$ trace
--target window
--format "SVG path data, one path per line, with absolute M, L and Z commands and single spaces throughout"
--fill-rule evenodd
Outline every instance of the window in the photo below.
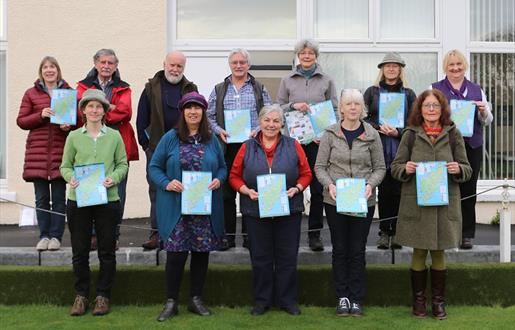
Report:
M 208 39 L 295 39 L 297 35 L 297 19 L 296 0 L 280 0 L 243 1 L 231 0 L 220 1 L 204 0 L 176 0 L 176 34 L 175 38 L 179 40 Z
M 332 0 L 320 0 L 316 2 L 315 15 L 315 37 L 323 39 L 369 39 L 369 6 L 367 1 L 343 0 L 336 1 Z
M 494 42 L 515 42 L 515 1 L 511 0 L 471 0 L 470 7 L 470 19 L 471 23 L 470 36 L 471 41 Z
M 377 64 L 383 59 L 384 53 L 321 53 L 319 61 L 325 72 L 329 73 L 335 82 L 338 93 L 342 88 L 356 88 L 364 92 L 366 88 L 372 85 L 378 74 Z M 406 78 L 408 83 L 408 87 L 412 88 L 417 94 L 428 88 L 431 83 L 437 80 L 437 53 L 400 53 L 406 62 Z
M 0 180 L 6 179 L 6 162 L 7 144 L 6 139 L 7 123 L 6 113 L 7 109 L 6 96 L 7 93 L 6 88 L 6 60 L 7 38 L 7 5 L 6 0 L 0 0 Z
M 435 5 L 434 0 L 380 0 L 380 20 L 379 35 L 381 40 L 388 39 L 431 39 L 435 38 Z

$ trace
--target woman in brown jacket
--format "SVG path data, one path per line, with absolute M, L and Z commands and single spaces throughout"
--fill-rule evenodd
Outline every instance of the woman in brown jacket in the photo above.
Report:
M 26 143 L 26 149 L 23 174 L 23 180 L 34 183 L 37 212 L 37 219 L 40 232 L 40 239 L 36 246 L 38 251 L 49 250 L 59 250 L 65 224 L 64 214 L 65 210 L 65 196 L 66 184 L 59 171 L 65 142 L 70 126 L 51 124 L 50 117 L 55 113 L 50 109 L 52 89 L 70 89 L 69 85 L 62 79 L 61 70 L 56 59 L 47 55 L 41 61 L 38 72 L 39 77 L 34 84 L 34 87 L 28 89 L 23 96 L 17 119 L 17 125 L 21 128 L 29 131 Z M 50 210 L 56 213 L 49 213 L 44 210 Z
M 412 312 L 415 317 L 427 317 L 425 295 L 427 274 L 426 259 L 429 250 L 432 260 L 431 271 L 432 315 L 438 319 L 445 319 L 444 295 L 446 272 L 444 249 L 459 247 L 461 236 L 461 215 L 459 183 L 467 181 L 470 177 L 472 171 L 466 156 L 463 138 L 450 118 L 449 106 L 444 95 L 439 90 L 426 90 L 416 100 L 409 118 L 409 125 L 402 137 L 396 157 L 391 166 L 392 176 L 402 182 L 401 196 L 396 237 L 399 244 L 414 247 L 411 268 L 411 278 L 413 297 L 413 308 Z M 448 205 L 438 206 L 419 206 L 417 202 L 417 192 L 415 175 L 418 162 L 445 161 L 448 175 Z

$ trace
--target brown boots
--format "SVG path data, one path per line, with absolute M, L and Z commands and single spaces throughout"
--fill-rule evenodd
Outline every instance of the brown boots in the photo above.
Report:
M 427 270 L 419 271 L 410 270 L 411 276 L 411 282 L 413 299 L 412 306 L 412 315 L 418 318 L 423 318 L 427 316 L 426 305 L 426 295 L 425 295 L 427 279 Z M 445 285 L 447 270 L 436 270 L 430 269 L 431 277 L 432 307 L 432 314 L 435 319 L 441 320 L 445 319 L 447 315 L 445 311 L 444 301 Z

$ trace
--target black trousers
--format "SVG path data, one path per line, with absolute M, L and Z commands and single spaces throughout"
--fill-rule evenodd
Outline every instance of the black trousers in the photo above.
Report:
M 297 261 L 302 213 L 296 213 L 289 216 L 262 219 L 249 216 L 244 216 L 247 222 L 249 241 L 250 254 L 253 272 L 253 284 L 255 305 L 266 307 L 276 304 L 280 307 L 288 307 L 297 304 L 298 287 L 297 270 Z
M 482 157 L 482 146 L 475 149 L 471 148 L 467 143 L 465 143 L 467 158 L 472 168 L 472 175 L 469 181 L 460 184 L 460 188 L 461 198 L 476 194 L 477 184 L 480 168 Z M 467 238 L 474 238 L 475 236 L 476 213 L 475 208 L 477 198 L 475 196 L 461 201 L 462 221 L 462 237 Z
M 381 219 L 393 217 L 397 217 L 400 202 L 401 190 L 401 183 L 393 178 L 391 175 L 391 170 L 388 169 L 384 178 L 380 185 L 378 187 L 378 199 L 379 203 L 378 207 L 380 220 Z M 396 231 L 397 218 L 389 220 L 381 221 L 379 225 L 380 231 L 385 233 L 391 236 L 395 235 Z
M 96 232 L 98 245 L 98 256 L 100 264 L 100 269 L 97 284 L 96 295 L 109 298 L 116 270 L 115 241 L 116 243 L 115 234 L 120 212 L 120 205 L 119 201 L 113 202 L 103 205 L 98 205 L 78 208 L 75 201 L 67 200 L 67 212 L 68 226 L 71 236 L 73 270 L 75 275 L 75 289 L 77 294 L 87 297 L 89 296 L 90 280 L 89 256 L 92 232 L 93 226 Z
M 187 251 L 180 252 L 167 252 L 167 260 L 165 269 L 166 275 L 167 298 L 178 299 L 179 297 L 179 292 L 185 265 L 189 252 Z M 202 296 L 203 287 L 207 273 L 209 260 L 209 252 L 191 252 L 190 269 L 190 297 L 198 296 Z
M 315 174 L 314 167 L 316 161 L 318 150 L 318 145 L 314 142 L 302 146 L 307 158 L 313 176 L 312 180 L 310 184 L 310 193 L 311 193 L 309 210 L 308 225 L 308 230 L 315 230 L 309 232 L 308 235 L 310 237 L 319 237 L 321 232 L 316 229 L 323 229 L 323 188 L 317 179 Z
M 353 302 L 361 303 L 365 295 L 366 288 L 365 283 L 365 268 L 366 264 L 365 255 L 367 237 L 370 229 L 371 222 L 375 207 L 369 207 L 366 218 L 355 217 L 342 214 L 336 212 L 336 206 L 324 204 L 331 235 L 331 240 L 333 248 L 332 253 L 332 267 L 337 299 L 347 297 Z
M 223 185 L 224 212 L 225 230 L 226 234 L 229 234 L 227 239 L 234 241 L 236 230 L 236 221 L 237 217 L 236 202 L 236 196 L 237 192 L 233 190 L 227 179 Z M 232 166 L 236 155 L 242 144 L 239 143 L 226 144 L 225 162 L 229 173 Z M 242 220 L 242 234 L 247 233 L 246 223 L 244 217 Z

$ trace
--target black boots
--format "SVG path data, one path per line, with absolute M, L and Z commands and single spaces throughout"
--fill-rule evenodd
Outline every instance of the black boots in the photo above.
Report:
M 206 307 L 202 301 L 200 296 L 194 296 L 193 298 L 192 296 L 188 307 L 188 311 L 197 314 L 201 316 L 207 316 L 211 315 L 211 314 L 210 310 Z
M 412 313 L 414 317 L 420 318 L 424 318 L 427 316 L 426 305 L 426 293 L 427 273 L 427 269 L 421 271 L 417 271 L 410 269 L 411 276 L 412 298 Z
M 175 299 L 169 298 L 166 302 L 162 311 L 158 317 L 157 319 L 160 323 L 178 314 L 178 301 Z

